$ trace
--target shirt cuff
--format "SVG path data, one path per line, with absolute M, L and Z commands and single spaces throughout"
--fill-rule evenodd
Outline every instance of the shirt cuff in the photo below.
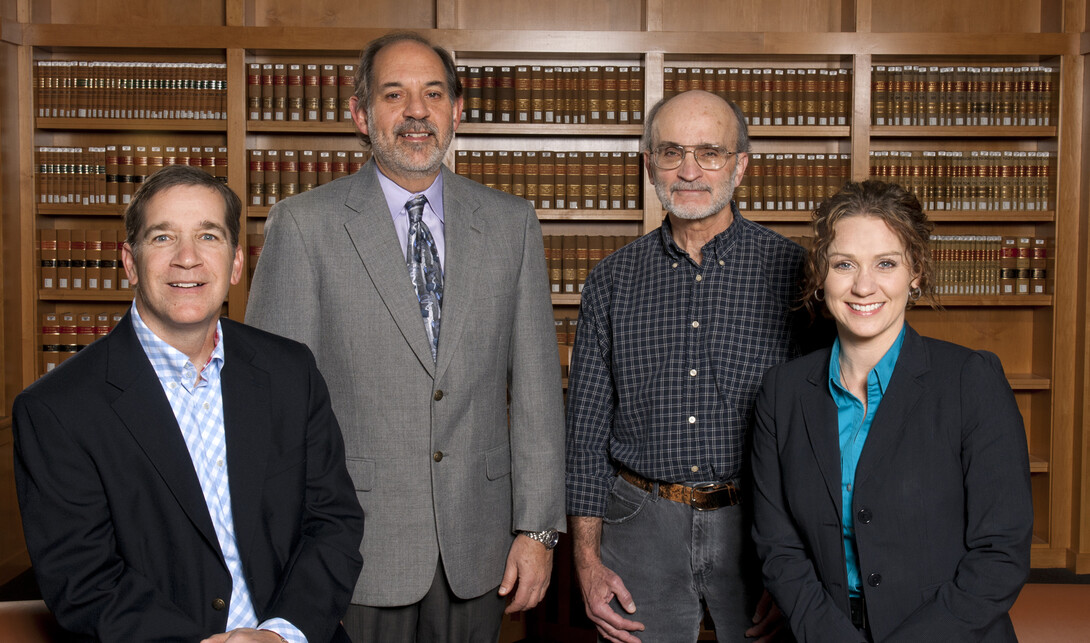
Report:
M 297 628 L 285 619 L 277 617 L 265 621 L 259 624 L 256 629 L 261 630 L 269 630 L 278 634 L 290 643 L 308 643 L 306 636 Z

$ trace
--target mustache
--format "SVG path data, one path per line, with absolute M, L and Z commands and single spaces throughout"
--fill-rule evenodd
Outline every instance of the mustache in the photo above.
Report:
M 679 181 L 669 185 L 669 191 L 672 193 L 679 191 L 693 191 L 695 190 L 711 192 L 712 190 L 711 186 L 707 183 L 698 181 L 688 182 L 690 181 Z
M 434 124 L 427 120 L 423 119 L 407 118 L 404 122 L 397 126 L 395 130 L 395 135 L 401 135 L 410 132 L 419 132 L 424 131 L 433 135 L 438 135 L 438 129 Z

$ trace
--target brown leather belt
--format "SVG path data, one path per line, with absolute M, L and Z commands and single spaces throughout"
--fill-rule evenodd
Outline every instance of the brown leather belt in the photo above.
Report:
M 717 483 L 710 483 L 693 486 L 688 486 L 681 484 L 659 482 L 658 487 L 658 495 L 662 498 L 690 506 L 699 511 L 709 511 L 728 506 L 733 506 L 741 502 L 740 493 L 733 482 Z M 637 474 L 626 469 L 621 469 L 619 474 L 622 478 L 635 486 L 648 492 L 653 492 L 655 483 L 642 477 Z

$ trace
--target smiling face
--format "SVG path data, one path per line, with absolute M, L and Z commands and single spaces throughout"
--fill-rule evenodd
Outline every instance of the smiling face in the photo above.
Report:
M 441 60 L 429 47 L 414 41 L 401 41 L 380 49 L 374 60 L 373 104 L 365 106 L 352 98 L 353 118 L 360 131 L 370 137 L 373 156 L 384 174 L 406 189 L 415 192 L 424 190 L 434 181 L 461 117 L 461 98 L 454 99 L 446 80 L 446 73 Z
M 734 154 L 720 170 L 704 170 L 696 163 L 695 155 L 686 153 L 679 168 L 664 170 L 655 166 L 649 154 L 645 154 L 645 162 L 649 176 L 664 207 L 673 217 L 689 220 L 700 220 L 719 215 L 730 217 L 729 204 L 736 186 L 740 183 L 748 162 L 748 155 L 742 153 Z M 737 142 L 737 125 L 735 115 L 727 103 L 713 94 L 702 92 L 690 92 L 677 96 L 662 106 L 654 120 L 651 149 L 667 144 L 684 146 L 717 145 L 728 151 L 735 151 Z
M 902 328 L 910 289 L 918 286 L 918 278 L 912 273 L 904 244 L 883 219 L 867 215 L 856 215 L 843 218 L 835 226 L 833 239 L 827 250 L 828 266 L 824 284 L 826 305 L 836 321 L 841 343 L 885 351 L 891 346 Z
M 209 351 L 220 311 L 230 286 L 239 282 L 244 257 L 241 247 L 231 243 L 225 221 L 225 206 L 223 197 L 211 188 L 195 185 L 177 185 L 156 194 L 147 204 L 143 222 L 135 237 L 135 248 L 126 242 L 122 249 L 122 260 L 129 279 L 136 291 L 136 305 L 142 319 L 157 336 L 192 357 L 193 338 L 207 337 Z

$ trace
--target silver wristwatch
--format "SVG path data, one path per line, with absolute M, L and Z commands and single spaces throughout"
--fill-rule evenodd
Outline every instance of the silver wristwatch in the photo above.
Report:
M 532 531 L 519 531 L 518 533 L 522 534 L 544 545 L 547 550 L 551 550 L 555 548 L 559 539 L 559 533 L 555 528 L 536 532 Z

